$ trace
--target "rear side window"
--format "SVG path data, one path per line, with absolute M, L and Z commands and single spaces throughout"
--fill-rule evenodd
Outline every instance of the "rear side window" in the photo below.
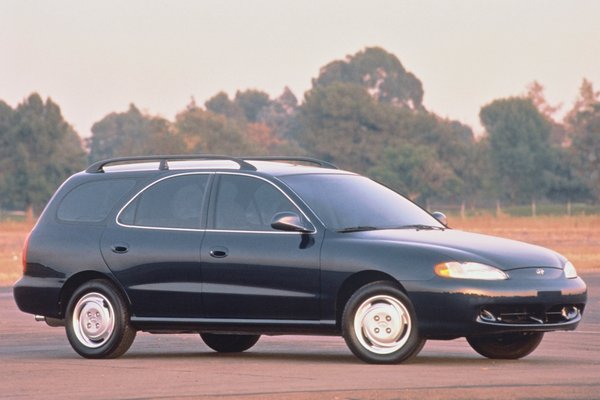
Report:
M 201 227 L 202 217 L 202 210 L 208 185 L 209 174 L 193 174 L 172 177 L 160 181 L 146 189 L 131 202 L 120 215 L 119 222 L 126 225 L 145 227 L 196 229 Z
M 62 221 L 69 222 L 99 222 L 105 219 L 109 213 L 115 206 L 117 201 L 135 185 L 135 180 L 123 179 L 117 180 L 107 180 L 85 183 L 71 190 L 64 198 L 59 206 L 57 213 L 57 218 Z

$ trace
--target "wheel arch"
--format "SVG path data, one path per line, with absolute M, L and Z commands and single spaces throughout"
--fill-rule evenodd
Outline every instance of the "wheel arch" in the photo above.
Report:
M 66 309 L 70 299 L 73 294 L 78 287 L 87 282 L 96 279 L 106 280 L 114 285 L 122 296 L 131 313 L 131 304 L 126 292 L 124 291 L 122 287 L 115 279 L 108 275 L 97 271 L 88 270 L 79 272 L 69 277 L 61 289 L 59 297 L 59 306 L 60 316 L 63 320 L 66 316 Z
M 374 282 L 381 281 L 389 282 L 407 295 L 406 289 L 400 284 L 400 282 L 390 275 L 380 271 L 370 270 L 358 272 L 348 277 L 341 285 L 336 297 L 336 306 L 335 310 L 336 320 L 336 327 L 341 330 L 342 316 L 346 304 L 354 292 L 364 285 Z

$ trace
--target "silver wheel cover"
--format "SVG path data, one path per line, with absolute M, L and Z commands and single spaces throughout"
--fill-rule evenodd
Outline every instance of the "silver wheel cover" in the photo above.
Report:
M 93 292 L 85 295 L 79 299 L 73 311 L 72 327 L 75 334 L 80 343 L 90 348 L 97 348 L 101 346 L 109 340 L 113 333 L 115 324 L 114 311 L 113 307 L 109 300 L 103 295 L 97 292 Z
M 365 349 L 374 353 L 384 355 L 393 353 L 403 347 L 409 339 L 412 329 L 412 321 L 408 310 L 405 305 L 393 296 L 385 295 L 379 295 L 368 298 L 358 308 L 354 316 L 354 331 L 358 340 Z

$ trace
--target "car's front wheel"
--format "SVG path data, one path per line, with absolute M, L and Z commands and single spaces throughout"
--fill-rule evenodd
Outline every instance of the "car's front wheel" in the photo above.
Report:
M 131 325 L 129 319 L 129 312 L 125 302 L 118 289 L 109 281 L 96 279 L 85 283 L 75 290 L 67 306 L 66 323 L 66 333 L 71 346 L 77 353 L 86 358 L 115 358 L 125 353 L 133 342 L 137 332 Z
M 389 364 L 403 362 L 415 356 L 423 347 L 425 340 L 419 337 L 414 310 L 409 298 L 401 291 L 389 282 L 375 282 L 366 285 L 357 290 L 346 303 L 342 318 L 342 327 L 344 339 L 352 352 L 361 359 L 369 363 Z
M 206 333 L 201 333 L 200 335 L 206 345 L 217 352 L 226 353 L 231 353 L 242 352 L 249 349 L 257 343 L 261 335 L 224 334 Z
M 485 357 L 492 359 L 518 359 L 527 356 L 536 349 L 541 342 L 544 334 L 543 332 L 519 332 L 517 333 L 510 333 L 498 335 L 477 337 L 467 337 L 467 341 L 474 350 Z

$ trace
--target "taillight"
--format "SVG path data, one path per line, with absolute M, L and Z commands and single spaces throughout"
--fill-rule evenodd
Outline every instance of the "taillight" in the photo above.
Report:
M 22 260 L 23 274 L 24 276 L 26 272 L 27 262 L 27 255 L 29 240 L 31 233 L 32 232 L 29 232 L 25 240 L 22 251 Z

